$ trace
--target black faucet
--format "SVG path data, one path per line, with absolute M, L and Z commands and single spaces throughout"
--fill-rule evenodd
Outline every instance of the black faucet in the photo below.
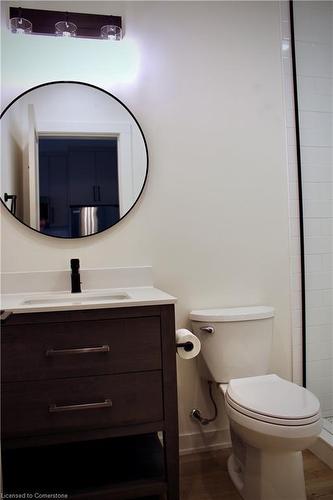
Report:
M 71 293 L 81 293 L 81 285 L 79 269 L 80 269 L 80 263 L 79 259 L 71 259 L 70 263 L 71 265 Z

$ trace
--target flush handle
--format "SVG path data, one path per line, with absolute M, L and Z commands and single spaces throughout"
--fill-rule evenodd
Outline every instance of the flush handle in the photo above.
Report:
M 206 326 L 204 327 L 200 327 L 200 330 L 207 333 L 212 334 L 216 333 L 215 332 L 215 331 L 214 327 L 210 326 Z

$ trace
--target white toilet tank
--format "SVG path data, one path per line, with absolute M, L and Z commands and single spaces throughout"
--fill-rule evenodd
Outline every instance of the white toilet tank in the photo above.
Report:
M 203 377 L 221 383 L 228 383 L 230 379 L 255 376 L 267 374 L 269 370 L 272 340 L 274 308 L 267 306 L 250 306 L 245 307 L 198 310 L 192 311 L 189 316 L 192 322 L 193 333 L 198 336 L 201 342 L 201 368 Z

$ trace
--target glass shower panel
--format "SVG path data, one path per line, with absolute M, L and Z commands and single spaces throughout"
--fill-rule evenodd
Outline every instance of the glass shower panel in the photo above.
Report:
M 333 119 L 333 3 L 326 1 L 293 1 L 294 22 L 295 57 L 300 141 L 300 157 L 302 185 L 305 273 L 305 302 L 306 306 L 305 351 L 306 385 L 320 400 L 325 428 L 333 434 L 333 324 L 332 320 L 333 292 Z

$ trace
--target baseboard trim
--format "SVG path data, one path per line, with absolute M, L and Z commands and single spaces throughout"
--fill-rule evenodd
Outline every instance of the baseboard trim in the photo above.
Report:
M 185 455 L 198 452 L 211 451 L 221 449 L 231 448 L 230 429 L 200 430 L 200 432 L 179 434 L 179 449 L 180 455 Z M 309 449 L 313 453 L 323 462 L 333 469 L 333 440 L 332 435 L 325 430 L 323 430 L 317 440 Z
M 195 433 L 185 433 L 180 435 L 179 438 L 180 455 L 184 455 L 189 454 L 196 452 L 209 451 L 232 447 L 231 446 L 231 442 L 229 429 L 224 429 L 204 430 L 206 431 L 200 429 L 200 431 Z
M 333 470 L 333 437 L 327 430 L 323 429 L 320 435 L 315 443 L 309 448 L 311 452 L 315 454 L 320 460 L 326 464 Z

